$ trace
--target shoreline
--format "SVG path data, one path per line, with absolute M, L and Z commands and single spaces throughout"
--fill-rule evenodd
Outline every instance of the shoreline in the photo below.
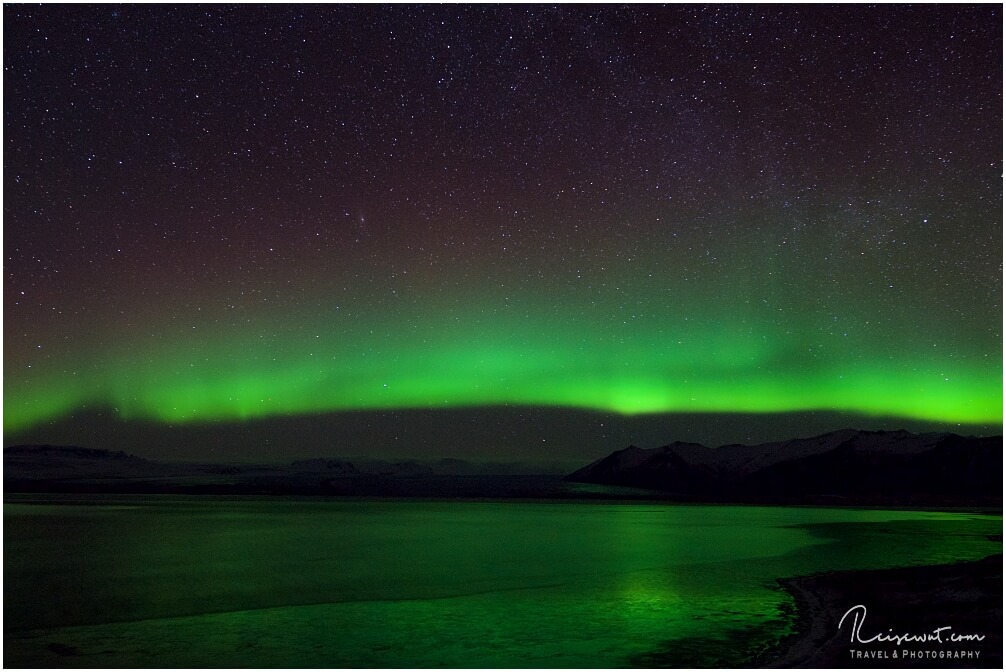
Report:
M 795 599 L 797 616 L 794 633 L 750 663 L 753 668 L 873 668 L 1003 668 L 1002 576 L 1003 554 L 995 554 L 978 561 L 890 569 L 838 571 L 778 580 L 779 585 Z M 849 609 L 860 603 L 868 608 L 868 617 L 863 618 L 861 637 L 867 640 L 878 634 L 931 634 L 936 628 L 951 627 L 953 633 L 983 635 L 982 642 L 897 644 L 893 642 L 851 643 L 850 620 L 840 632 L 836 626 Z M 936 652 L 965 658 L 903 657 L 905 650 L 913 654 Z
M 98 480 L 82 479 L 31 480 L 5 479 L 4 484 L 4 503 L 27 503 L 17 499 L 44 498 L 166 496 L 201 498 L 270 499 L 301 499 L 338 502 L 365 501 L 521 502 L 602 503 L 620 502 L 647 505 L 753 507 L 947 512 L 995 516 L 1003 516 L 1002 502 L 939 502 L 828 500 L 787 501 L 702 498 L 680 498 L 668 493 L 616 486 L 597 486 L 599 490 L 564 489 L 568 485 L 560 476 L 532 475 L 469 476 L 439 475 L 420 477 L 374 477 L 342 491 L 297 487 L 281 484 L 276 487 L 250 483 L 199 483 L 173 484 L 164 480 L 127 478 Z

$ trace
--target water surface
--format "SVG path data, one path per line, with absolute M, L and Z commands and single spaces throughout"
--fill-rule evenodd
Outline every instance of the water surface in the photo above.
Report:
M 740 665 L 790 632 L 793 625 L 792 600 L 775 583 L 778 578 L 828 570 L 876 568 L 977 559 L 1002 550 L 988 535 L 1002 534 L 1002 516 L 954 513 L 784 507 L 694 506 L 643 503 L 355 501 L 160 496 L 8 496 L 4 506 L 5 662 L 8 666 L 193 667 L 621 667 L 642 665 L 659 651 L 663 662 L 682 665 Z

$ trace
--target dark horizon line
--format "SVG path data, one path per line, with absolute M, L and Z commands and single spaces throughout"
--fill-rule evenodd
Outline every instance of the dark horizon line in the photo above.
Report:
M 360 408 L 270 414 L 245 418 L 229 417 L 175 421 L 146 417 L 127 418 L 119 414 L 115 407 L 104 405 L 79 408 L 41 420 L 18 429 L 4 429 L 6 446 L 6 436 L 30 432 L 44 426 L 76 419 L 102 419 L 130 425 L 145 425 L 169 428 L 199 428 L 227 425 L 244 425 L 260 423 L 308 421 L 312 419 L 340 416 L 413 415 L 442 415 L 492 412 L 517 413 L 530 411 L 559 414 L 600 416 L 628 420 L 664 417 L 733 418 L 741 417 L 762 418 L 776 417 L 825 416 L 857 418 L 888 423 L 900 422 L 945 427 L 998 428 L 1002 432 L 1003 422 L 962 422 L 950 420 L 939 420 L 892 414 L 874 414 L 850 410 L 825 408 L 770 411 L 717 411 L 676 410 L 630 413 L 576 406 L 517 403 L 497 403 L 493 404 L 476 404 L 441 407 Z
M 275 461 L 299 462 L 321 459 L 330 460 L 431 463 L 453 461 L 481 464 L 560 463 L 579 459 L 571 457 L 541 457 L 537 458 L 517 457 L 509 459 L 505 456 L 474 458 L 462 458 L 445 455 L 410 456 L 389 454 L 383 455 L 371 455 L 340 452 L 320 454 L 309 457 L 276 456 Z M 1002 438 L 1003 433 L 980 436 L 960 434 L 952 431 L 914 431 L 903 429 L 868 430 L 849 426 L 807 436 L 803 435 L 780 439 L 750 443 L 726 443 L 711 445 L 695 442 L 673 440 L 650 448 L 644 448 L 631 444 L 615 449 L 615 452 L 631 448 L 649 451 L 658 450 L 678 444 L 700 445 L 706 448 L 717 449 L 741 446 L 750 448 L 796 441 L 810 440 L 844 432 L 853 432 L 861 434 L 891 434 L 906 433 L 915 436 L 938 434 L 970 438 Z M 63 443 L 30 443 L 10 442 L 4 441 L 3 454 L 19 449 L 46 449 L 67 450 L 78 449 L 108 453 L 122 453 L 128 456 L 149 459 L 126 451 L 83 445 Z M 207 461 L 202 459 L 165 457 L 156 459 L 160 461 L 196 464 Z

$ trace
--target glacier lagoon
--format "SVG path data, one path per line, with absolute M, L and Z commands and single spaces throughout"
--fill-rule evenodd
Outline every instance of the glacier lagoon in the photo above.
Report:
M 169 496 L 7 495 L 4 506 L 5 665 L 15 667 L 680 667 L 741 666 L 777 644 L 797 626 L 793 600 L 776 579 L 827 571 L 935 564 L 976 559 L 1001 552 L 1002 517 L 975 513 L 799 507 L 713 506 L 638 502 L 357 500 Z

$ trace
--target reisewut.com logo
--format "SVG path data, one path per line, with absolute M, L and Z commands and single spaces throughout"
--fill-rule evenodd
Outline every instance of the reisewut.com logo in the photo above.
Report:
M 975 633 L 955 633 L 952 626 L 942 626 L 926 632 L 914 633 L 895 633 L 893 628 L 870 635 L 868 629 L 864 635 L 867 607 L 860 604 L 849 609 L 843 616 L 838 625 L 839 632 L 848 624 L 850 635 L 850 643 L 854 645 L 875 644 L 892 644 L 890 648 L 885 647 L 868 649 L 850 648 L 850 658 L 868 660 L 921 660 L 948 659 L 977 660 L 981 650 L 977 648 L 960 649 L 956 647 L 948 648 L 948 645 L 957 645 L 983 641 L 986 635 Z

